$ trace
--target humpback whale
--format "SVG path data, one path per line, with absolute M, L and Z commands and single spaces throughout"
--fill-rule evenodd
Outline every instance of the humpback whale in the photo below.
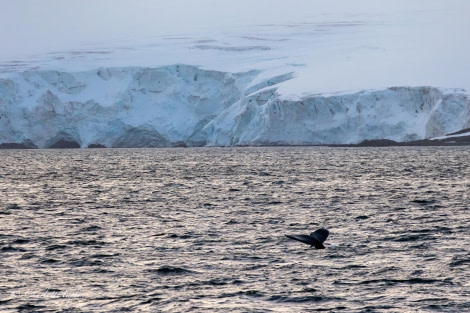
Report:
M 291 235 L 285 234 L 285 236 L 291 239 L 299 241 L 303 243 L 308 244 L 316 248 L 317 249 L 325 249 L 325 247 L 323 243 L 327 238 L 329 234 L 328 230 L 324 228 L 322 228 L 313 232 L 309 235 Z

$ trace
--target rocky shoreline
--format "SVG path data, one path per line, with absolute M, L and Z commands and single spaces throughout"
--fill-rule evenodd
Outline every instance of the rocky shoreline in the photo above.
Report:
M 258 145 L 261 146 L 312 146 L 337 147 L 389 147 L 410 146 L 408 147 L 417 146 L 463 146 L 470 145 L 470 135 L 466 136 L 461 136 L 447 137 L 440 139 L 428 139 L 405 142 L 399 142 L 387 139 L 371 140 L 366 140 L 356 144 L 335 144 L 313 145 L 278 145 L 274 144 L 270 145 Z M 0 150 L 11 149 L 41 149 L 34 146 L 18 143 L 2 143 L 0 146 Z M 46 149 L 80 149 L 80 146 L 76 142 L 61 141 Z M 86 149 L 113 148 L 98 144 L 90 144 Z M 180 145 L 170 146 L 173 147 L 187 147 Z M 134 148 L 132 147 L 118 147 L 121 148 Z M 156 147 L 148 147 L 152 149 Z

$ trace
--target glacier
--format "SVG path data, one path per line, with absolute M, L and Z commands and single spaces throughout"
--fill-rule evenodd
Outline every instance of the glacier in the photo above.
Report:
M 211 8 L 188 0 L 164 7 L 157 1 L 148 1 L 140 7 L 130 0 L 121 2 L 144 18 L 119 20 L 106 5 L 97 10 L 85 9 L 85 15 L 74 12 L 67 18 L 57 13 L 58 6 L 35 6 L 35 18 L 28 18 L 23 4 L 4 6 L 4 21 L 9 21 L 0 31 L 0 41 L 5 45 L 0 51 L 0 148 L 175 147 L 208 146 L 393 144 L 399 143 L 420 144 L 470 144 L 470 61 L 470 41 L 466 40 L 470 27 L 470 21 L 464 13 L 470 8 L 468 1 L 416 1 L 398 0 L 390 2 L 340 0 L 327 2 L 310 0 L 276 1 L 270 3 L 241 1 L 223 3 L 211 0 Z M 39 15 L 51 25 L 36 22 Z
M 170 147 L 215 146 L 306 145 L 356 144 L 368 140 L 389 140 L 404 142 L 436 138 L 470 128 L 470 97 L 463 89 L 448 89 L 425 86 L 411 87 L 407 86 L 327 94 L 312 94 L 291 98 L 278 92 L 278 88 L 295 77 L 295 73 L 289 72 L 268 76 L 261 70 L 234 72 L 203 69 L 194 65 L 176 64 L 157 67 L 102 67 L 92 70 L 72 72 L 52 70 L 30 70 L 6 73 L 0 79 L 0 144 L 36 148 L 75 147 Z

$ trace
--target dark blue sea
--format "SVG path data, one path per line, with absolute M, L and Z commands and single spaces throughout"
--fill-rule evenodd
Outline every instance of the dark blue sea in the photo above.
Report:
M 389 312 L 469 312 L 470 306 L 470 147 L 329 148 L 325 147 L 265 147 L 257 148 L 92 149 L 72 150 L 0 150 L 0 312 Z M 330 231 L 324 250 L 310 249 L 308 245 L 288 239 L 283 234 L 308 234 L 322 226 Z

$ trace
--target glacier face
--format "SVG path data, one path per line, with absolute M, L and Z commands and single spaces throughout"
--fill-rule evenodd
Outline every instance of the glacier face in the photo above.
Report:
M 470 127 L 470 99 L 463 90 L 444 90 L 432 87 L 396 87 L 380 90 L 367 90 L 348 94 L 312 95 L 297 99 L 290 99 L 279 95 L 275 90 L 294 76 L 290 73 L 268 77 L 255 70 L 236 73 L 200 69 L 194 66 L 180 64 L 154 68 L 138 67 L 101 68 L 83 72 L 67 72 L 38 70 L 10 73 L 0 78 L 0 143 L 17 143 L 32 147 L 47 148 L 69 143 L 78 146 L 137 147 L 201 146 L 349 144 L 376 139 L 390 139 L 396 141 L 409 141 L 436 137 Z

